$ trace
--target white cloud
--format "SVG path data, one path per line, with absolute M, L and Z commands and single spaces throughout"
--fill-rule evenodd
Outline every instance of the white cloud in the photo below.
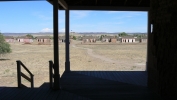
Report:
M 82 18 L 88 16 L 91 11 L 72 11 L 71 13 L 73 17 L 78 18 Z
M 134 16 L 129 15 L 131 16 L 126 16 L 124 17 L 129 17 L 129 18 Z
M 53 31 L 52 27 L 51 29 L 49 28 L 45 28 L 40 31 L 42 32 L 53 32 Z M 59 32 L 65 32 L 65 28 L 61 28 L 63 29 L 59 29 Z
M 132 13 L 132 11 L 106 11 L 106 14 L 110 14 L 121 13 Z
M 45 28 L 40 31 L 42 32 L 52 32 L 54 30 L 49 28 Z
M 52 17 L 41 15 L 37 15 L 38 17 L 39 18 L 43 20 L 51 20 L 52 18 Z
M 59 32 L 65 32 L 65 28 L 61 28 L 63 29 L 59 29 Z
M 32 15 L 40 19 L 45 20 L 51 20 L 52 18 L 52 14 L 48 14 L 47 16 L 43 14 L 42 14 L 39 12 L 35 12 L 33 13 L 32 14 Z
M 119 12 L 117 11 L 107 11 L 106 13 L 108 14 L 117 13 Z

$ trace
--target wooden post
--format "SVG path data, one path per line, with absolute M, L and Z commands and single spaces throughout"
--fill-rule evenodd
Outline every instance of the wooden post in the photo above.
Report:
M 31 88 L 34 88 L 34 78 L 33 77 L 35 76 L 31 75 Z
M 60 79 L 59 70 L 59 56 L 58 41 L 58 0 L 53 0 L 53 29 L 54 43 L 54 85 L 53 89 L 58 90 L 59 90 L 59 77 Z
M 52 61 L 49 61 L 49 77 L 50 87 L 52 90 L 53 86 L 53 70 L 52 72 L 53 68 L 53 64 Z
M 69 9 L 65 10 L 65 30 L 66 28 L 65 32 L 65 36 L 66 40 L 65 45 L 65 71 L 68 72 L 70 71 L 70 58 L 69 55 L 70 53 L 69 50 L 70 52 L 69 48 L 70 42 L 69 29 L 69 10 L 67 10 Z
M 150 46 L 151 46 L 150 42 L 151 44 L 150 39 L 151 29 L 150 16 L 150 10 L 149 12 L 148 10 L 147 15 L 148 19 L 147 17 L 148 22 L 147 29 L 148 38 L 147 41 L 148 39 L 147 44 L 147 56 L 146 69 L 144 70 L 148 71 L 148 69 L 150 61 Z
M 17 83 L 18 81 L 17 85 L 18 83 L 18 88 L 22 87 L 21 86 L 21 67 L 20 66 L 21 62 L 19 60 L 15 61 L 17 62 L 17 81 L 18 79 Z

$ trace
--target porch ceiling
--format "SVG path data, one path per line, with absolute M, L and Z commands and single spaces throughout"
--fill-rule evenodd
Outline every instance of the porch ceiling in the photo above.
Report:
M 70 10 L 109 10 L 126 11 L 148 11 L 148 10 L 150 6 L 150 0 L 62 0 L 60 1 L 64 1 L 69 9 Z M 64 7 L 63 6 L 59 4 L 59 8 L 60 10 L 64 10 Z M 53 0 L 46 0 L 50 3 L 53 4 Z

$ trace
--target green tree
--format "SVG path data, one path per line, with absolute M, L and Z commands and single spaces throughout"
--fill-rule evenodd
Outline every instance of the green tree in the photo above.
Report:
M 76 40 L 76 36 L 73 36 L 73 39 Z
M 29 34 L 26 35 L 26 36 L 33 39 L 34 38 L 33 35 Z
M 102 39 L 104 36 L 105 35 L 101 35 L 100 38 L 101 41 Z
M 12 53 L 11 52 L 10 44 L 5 41 L 4 37 L 0 32 L 0 58 L 2 58 L 2 56 L 8 53 Z
M 128 36 L 128 34 L 124 32 L 123 32 L 118 35 L 120 36 Z

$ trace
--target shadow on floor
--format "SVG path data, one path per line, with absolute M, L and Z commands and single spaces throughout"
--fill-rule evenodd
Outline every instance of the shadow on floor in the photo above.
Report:
M 18 99 L 23 100 L 53 100 L 108 100 L 106 99 L 115 100 L 159 100 L 159 96 L 148 89 L 146 84 L 147 80 L 147 74 L 146 72 L 136 71 L 135 72 L 121 71 L 72 71 L 70 72 L 64 72 L 60 79 L 61 85 L 61 90 L 57 90 L 55 91 L 50 89 L 49 87 L 49 83 L 44 83 L 38 88 L 32 88 L 34 89 L 28 88 L 7 87 L 0 87 L 0 100 L 10 100 L 14 99 L 14 100 Z
M 74 71 L 67 73 L 65 71 L 61 78 L 61 86 L 62 90 L 67 91 L 71 93 L 95 100 L 108 100 L 106 99 L 115 100 L 131 100 L 129 99 L 136 100 L 157 100 L 159 99 L 157 95 L 149 90 L 148 89 L 146 84 L 147 80 L 147 72 L 137 71 L 93 71 Z

